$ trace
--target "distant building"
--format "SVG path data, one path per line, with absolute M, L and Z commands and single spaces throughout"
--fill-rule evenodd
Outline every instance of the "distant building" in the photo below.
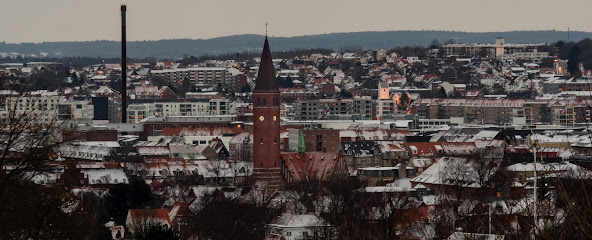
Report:
M 140 121 L 151 116 L 161 117 L 172 116 L 196 116 L 219 115 L 226 115 L 230 113 L 229 99 L 212 99 L 204 102 L 161 102 L 138 104 L 129 104 L 127 111 L 128 117 L 127 121 L 131 123 Z
M 506 44 L 504 38 L 497 38 L 495 44 L 448 44 L 441 46 L 442 49 L 445 56 L 471 56 L 485 58 L 497 59 L 502 60 L 505 55 L 509 55 L 519 53 L 517 56 L 529 56 L 525 53 L 530 53 L 547 52 L 547 56 L 549 51 L 553 46 L 546 44 Z M 541 54 L 535 57 L 542 57 Z
M 191 68 L 179 68 L 175 69 L 153 70 L 151 71 L 152 77 L 157 77 L 162 78 L 170 82 L 182 82 L 186 77 L 192 85 L 199 86 L 214 86 L 218 84 L 225 84 L 231 81 L 232 76 L 228 69 L 224 67 L 193 67 Z

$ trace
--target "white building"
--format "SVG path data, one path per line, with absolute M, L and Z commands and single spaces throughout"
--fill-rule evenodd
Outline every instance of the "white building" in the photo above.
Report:
M 3 101 L 0 105 L 0 122 L 8 121 L 11 117 L 13 118 L 22 116 L 26 118 L 25 121 L 32 120 L 48 123 L 56 120 L 79 119 L 93 119 L 94 113 L 94 106 L 87 101 L 67 101 L 64 96 L 50 95 L 39 95 L 25 94 L 27 95 L 7 97 L 1 101 Z
M 268 237 L 280 237 L 286 240 L 315 239 L 336 239 L 336 235 L 332 226 L 322 222 L 323 221 L 313 214 L 305 214 L 299 215 L 284 213 L 276 220 L 274 224 L 267 224 Z
M 163 102 L 139 104 L 129 104 L 127 111 L 128 116 L 127 118 L 130 123 L 139 121 L 150 116 L 194 116 L 217 115 L 226 115 L 230 114 L 230 103 L 228 99 L 212 99 L 208 101 L 198 102 Z

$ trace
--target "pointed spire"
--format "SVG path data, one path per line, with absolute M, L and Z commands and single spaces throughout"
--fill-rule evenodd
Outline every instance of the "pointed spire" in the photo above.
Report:
M 275 70 L 273 65 L 272 58 L 267 37 L 266 36 L 261 59 L 261 60 L 255 87 L 254 92 L 279 92 L 279 91 L 275 74 Z
M 301 129 L 300 128 L 299 133 L 298 148 L 298 152 L 303 155 L 305 152 L 305 144 L 303 134 L 303 130 Z

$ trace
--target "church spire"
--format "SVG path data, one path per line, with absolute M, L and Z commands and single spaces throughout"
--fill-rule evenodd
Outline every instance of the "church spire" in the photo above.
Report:
M 273 64 L 267 36 L 266 36 L 262 54 L 261 59 L 258 75 L 256 79 L 256 84 L 255 88 L 253 92 L 279 92 L 279 91 L 275 74 L 275 70 Z

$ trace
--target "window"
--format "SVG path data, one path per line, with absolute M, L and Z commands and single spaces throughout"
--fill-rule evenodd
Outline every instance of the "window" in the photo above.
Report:
M 263 137 L 260 137 L 260 144 L 263 144 Z
M 261 104 L 261 100 L 259 97 L 257 100 L 257 106 L 260 106 Z
M 266 98 L 264 98 L 262 104 L 264 106 L 266 106 Z
M 286 236 L 291 236 L 293 234 L 290 232 L 286 232 Z

